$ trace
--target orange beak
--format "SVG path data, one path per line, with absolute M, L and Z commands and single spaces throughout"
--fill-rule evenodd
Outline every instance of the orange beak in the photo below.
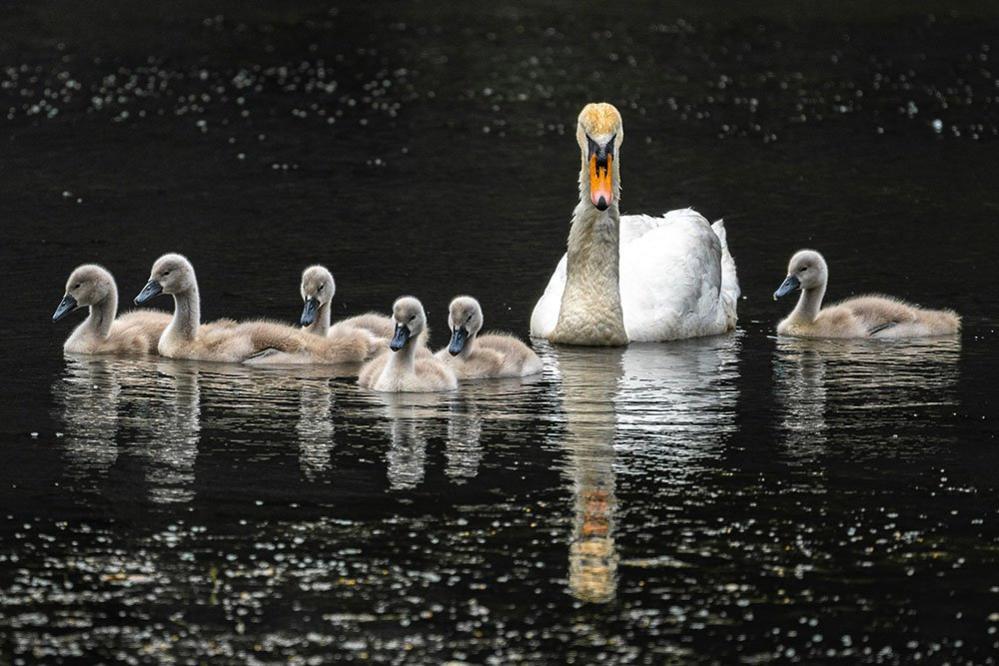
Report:
M 610 206 L 613 200 L 611 173 L 613 155 L 607 155 L 606 164 L 598 166 L 596 155 L 591 155 L 589 161 L 590 191 L 591 201 L 598 210 L 604 211 Z

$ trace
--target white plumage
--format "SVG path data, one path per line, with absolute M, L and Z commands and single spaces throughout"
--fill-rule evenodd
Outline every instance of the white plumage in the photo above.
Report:
M 620 217 L 620 264 L 619 287 L 625 330 L 629 341 L 663 341 L 718 334 L 734 329 L 737 317 L 737 301 L 740 293 L 734 260 L 728 249 L 724 225 L 721 219 L 712 225 L 692 208 L 669 211 L 664 216 L 628 215 Z M 531 336 L 548 338 L 557 325 L 566 281 L 567 256 L 563 255 L 531 316 Z

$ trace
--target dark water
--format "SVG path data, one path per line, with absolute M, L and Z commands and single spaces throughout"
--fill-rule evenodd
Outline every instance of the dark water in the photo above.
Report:
M 357 3 L 247 8 L 238 3 L 8 5 L 0 17 L 3 259 L 0 453 L 0 662 L 148 661 L 469 663 L 805 661 L 994 663 L 999 645 L 999 466 L 995 414 L 999 185 L 999 12 L 980 3 L 836 4 L 767 1 L 750 10 L 669 4 Z M 78 262 L 99 261 L 114 271 L 125 299 L 138 292 L 159 253 L 183 251 L 198 267 L 206 316 L 295 318 L 300 270 L 324 261 L 338 278 L 337 316 L 382 308 L 407 291 L 423 298 L 441 345 L 448 298 L 463 291 L 481 298 L 489 325 L 525 334 L 531 308 L 564 246 L 578 166 L 572 123 L 583 102 L 613 100 L 625 115 L 624 208 L 649 213 L 692 204 L 710 218 L 725 217 L 744 292 L 736 335 L 600 352 L 540 347 L 547 371 L 535 381 L 469 385 L 452 396 L 375 396 L 324 370 L 268 371 L 158 360 L 64 359 L 59 346 L 71 327 L 48 323 L 68 273 Z M 878 289 L 964 314 L 961 340 L 882 344 L 775 340 L 773 326 L 791 304 L 770 302 L 791 252 L 804 245 L 823 250 L 832 266 L 831 298 Z

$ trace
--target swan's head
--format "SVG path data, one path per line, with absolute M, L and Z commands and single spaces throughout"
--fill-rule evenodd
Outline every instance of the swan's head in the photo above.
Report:
M 461 353 L 469 339 L 475 336 L 481 329 L 483 325 L 483 315 L 480 303 L 474 298 L 470 296 L 460 296 L 453 299 L 449 307 L 449 315 L 448 322 L 452 335 L 448 350 L 451 355 L 455 356 Z
M 111 273 L 99 265 L 87 264 L 78 267 L 72 272 L 67 281 L 64 296 L 53 315 L 53 322 L 59 321 L 78 308 L 86 307 L 99 304 L 118 291 Z
M 426 326 L 426 317 L 424 309 L 420 301 L 414 297 L 407 296 L 397 299 L 393 306 L 393 317 L 395 324 L 395 331 L 389 345 L 393 351 L 398 351 L 406 346 L 410 340 L 419 336 L 424 330 Z
M 825 285 L 828 277 L 827 265 L 821 254 L 813 250 L 801 250 L 794 254 L 789 263 L 787 277 L 774 294 L 775 300 L 799 288 L 805 290 L 816 288 Z
M 581 150 L 584 175 L 581 181 L 581 186 L 589 195 L 591 203 L 599 210 L 603 211 L 610 207 L 616 195 L 614 162 L 618 159 L 619 149 L 623 139 L 623 131 L 621 115 L 615 107 L 608 103 L 590 103 L 583 108 L 578 118 L 577 131 L 577 141 Z
M 183 293 L 192 289 L 196 286 L 196 278 L 193 266 L 184 256 L 173 253 L 160 256 L 153 265 L 148 282 L 139 294 L 134 299 L 135 304 L 140 305 L 144 304 L 161 294 L 174 294 Z
M 335 291 L 335 283 L 332 275 L 328 269 L 320 265 L 315 265 L 304 269 L 301 280 L 301 295 L 304 302 L 304 306 L 299 325 L 306 326 L 313 324 L 316 320 L 320 309 L 331 302 Z

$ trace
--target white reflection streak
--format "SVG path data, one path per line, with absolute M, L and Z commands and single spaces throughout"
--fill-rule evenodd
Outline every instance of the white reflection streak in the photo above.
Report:
M 623 350 L 588 350 L 548 348 L 547 353 L 561 379 L 563 408 L 566 420 L 566 435 L 562 443 L 568 454 L 567 472 L 572 482 L 574 506 L 573 530 L 569 554 L 569 586 L 571 594 L 584 601 L 606 604 L 616 596 L 619 557 L 614 536 L 617 506 L 616 475 L 631 468 L 646 476 L 653 474 L 679 484 L 689 483 L 699 461 L 719 456 L 724 438 L 735 429 L 735 417 L 738 338 L 732 335 L 655 345 L 633 345 Z
M 192 365 L 163 360 L 156 364 L 157 375 L 152 398 L 160 404 L 149 414 L 148 423 L 150 434 L 146 452 L 150 462 L 147 471 L 150 499 L 157 503 L 187 503 L 193 499 L 194 468 L 200 440 L 200 391 L 198 370 Z
M 335 426 L 332 418 L 333 392 L 328 380 L 303 380 L 300 392 L 299 418 L 296 428 L 299 438 L 299 465 L 304 476 L 310 481 L 315 481 L 331 468 L 331 455 L 334 445 Z
M 117 435 L 119 428 L 118 414 L 121 385 L 113 360 L 105 358 L 67 357 L 65 374 L 53 384 L 53 395 L 61 413 L 63 435 L 62 447 L 65 458 L 67 475 L 73 479 L 94 481 L 106 475 L 118 457 Z
M 477 476 L 482 455 L 481 441 L 482 429 L 482 417 L 477 407 L 470 401 L 452 403 L 447 426 L 447 436 L 445 452 L 446 458 L 446 475 L 458 484 Z

